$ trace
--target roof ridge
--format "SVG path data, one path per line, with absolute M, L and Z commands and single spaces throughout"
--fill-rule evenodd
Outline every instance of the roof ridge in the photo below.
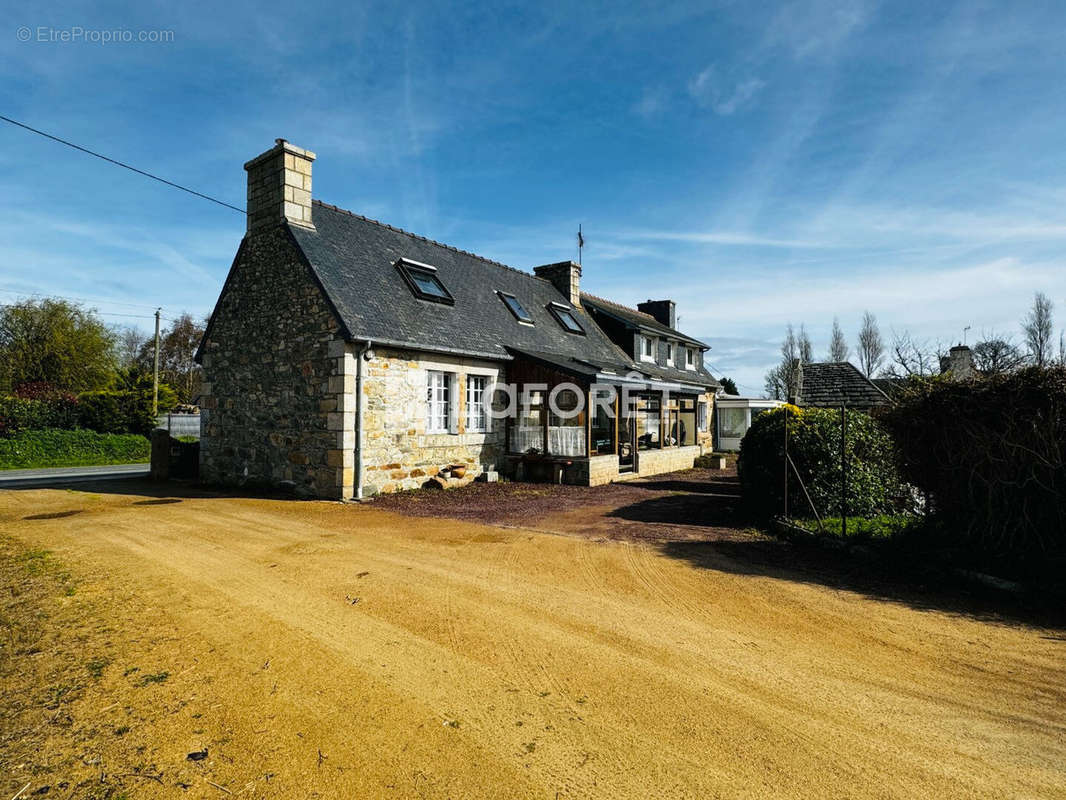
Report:
M 436 246 L 467 256 L 471 257 L 492 265 L 506 269 L 537 280 L 546 280 L 539 276 L 486 257 L 429 238 L 394 226 L 317 199 L 312 199 L 312 203 L 323 207 L 361 220 Z
M 581 291 L 581 296 L 586 296 L 597 302 L 600 302 L 606 305 L 622 309 L 631 313 L 646 317 L 651 320 L 661 325 L 662 323 L 650 314 L 614 301 L 601 297 L 585 291 Z

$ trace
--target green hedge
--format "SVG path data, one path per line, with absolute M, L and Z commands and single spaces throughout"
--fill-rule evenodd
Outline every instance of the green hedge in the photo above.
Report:
M 1037 577 L 1066 575 L 1066 367 L 1032 368 L 971 381 L 912 380 L 900 394 L 895 404 L 879 415 L 898 443 L 905 479 L 929 495 L 931 515 L 939 524 L 941 545 L 953 547 L 984 570 Z
M 737 466 L 742 492 L 742 506 L 752 518 L 765 519 L 782 514 L 784 507 L 784 427 L 787 414 L 789 435 L 788 451 L 819 514 L 826 516 L 841 516 L 840 410 L 814 408 L 801 410 L 792 405 L 758 415 L 742 441 Z M 846 451 L 848 491 L 847 510 L 849 516 L 871 517 L 903 510 L 907 496 L 896 466 L 896 456 L 892 441 L 886 431 L 866 413 L 848 412 Z M 810 507 L 794 472 L 789 470 L 789 511 L 791 516 L 811 516 Z
M 102 433 L 136 433 L 145 436 L 149 435 L 156 425 L 156 419 L 152 412 L 152 398 L 149 393 L 136 391 L 122 391 L 108 390 L 82 393 L 78 398 L 79 422 L 81 427 Z
M 156 425 L 156 419 L 152 412 L 152 391 L 138 388 L 132 390 L 107 390 L 81 393 L 78 397 L 57 395 L 45 398 L 26 398 L 14 396 L 0 396 L 0 437 L 27 430 L 58 429 L 70 430 L 82 428 L 101 433 L 135 433 L 147 437 Z M 165 402 L 168 398 L 161 394 L 161 400 Z M 161 409 L 170 407 L 161 404 Z
M 0 469 L 13 469 L 141 463 L 148 462 L 150 455 L 150 441 L 143 436 L 131 434 L 103 434 L 87 430 L 68 430 L 46 429 L 19 432 L 8 438 L 0 438 Z
M 71 429 L 79 426 L 78 405 L 73 396 L 59 397 L 47 400 L 26 398 L 15 396 L 0 396 L 0 436 L 23 430 L 52 428 Z

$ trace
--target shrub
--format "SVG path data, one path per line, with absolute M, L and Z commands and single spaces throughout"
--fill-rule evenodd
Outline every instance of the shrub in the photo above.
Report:
M 784 512 L 784 428 L 787 419 L 789 439 L 788 451 L 819 514 L 826 516 L 841 516 L 840 412 L 828 409 L 800 409 L 794 406 L 785 406 L 757 416 L 742 441 L 737 465 L 742 491 L 742 506 L 752 517 L 765 519 Z M 901 510 L 904 489 L 895 464 L 895 451 L 887 432 L 866 413 L 848 412 L 846 450 L 847 476 L 847 511 L 849 516 L 869 517 Z M 789 509 L 792 514 L 810 516 L 810 508 L 794 471 L 789 470 Z
M 22 431 L 6 439 L 0 439 L 0 469 L 28 468 L 139 463 L 148 461 L 150 454 L 150 442 L 142 436 L 127 434 L 102 434 L 86 430 L 49 430 Z
M 897 404 L 880 415 L 898 443 L 904 477 L 930 496 L 932 512 L 947 543 L 987 566 L 1027 571 L 1053 571 L 1066 565 L 1066 368 L 1032 368 L 970 382 L 936 380 L 912 381 L 899 395 Z
M 156 419 L 152 412 L 152 398 L 150 393 L 131 391 L 105 390 L 107 391 L 89 392 L 79 395 L 79 420 L 81 427 L 102 433 L 134 433 L 147 436 L 156 425 Z
M 73 395 L 63 392 L 42 390 L 42 384 L 35 384 L 33 390 L 23 392 L 24 386 L 13 396 L 0 397 L 0 436 L 7 436 L 21 430 L 49 428 L 71 428 L 77 426 L 78 416 L 78 407 L 77 400 Z

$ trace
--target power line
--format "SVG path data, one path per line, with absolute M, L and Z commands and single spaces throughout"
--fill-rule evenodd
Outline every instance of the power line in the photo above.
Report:
M 132 166 L 61 138 L 37 129 L 0 114 L 1 120 L 82 152 L 180 190 L 244 214 L 245 210 L 207 195 Z
M 132 302 L 98 298 L 90 298 L 66 296 L 61 296 L 47 293 L 23 291 L 11 289 L 0 288 L 0 293 L 9 294 L 17 296 L 28 296 L 45 298 L 56 297 L 61 297 L 62 299 L 86 303 L 96 303 L 125 306 L 137 308 L 147 308 L 154 309 L 159 307 L 155 304 L 131 303 Z
M 157 308 L 157 306 L 131 303 L 126 303 L 119 301 L 93 300 L 89 299 L 39 293 L 19 292 L 12 290 L 0 289 L 0 293 L 13 295 L 17 297 L 30 296 L 52 299 L 56 299 L 80 303 L 112 303 L 118 305 L 127 305 L 136 307 Z M 93 306 L 92 312 L 100 316 L 145 319 L 154 319 L 154 314 L 140 314 L 102 311 Z M 174 322 L 173 318 L 161 315 L 161 319 Z M 6 307 L 1 302 L 0 307 Z

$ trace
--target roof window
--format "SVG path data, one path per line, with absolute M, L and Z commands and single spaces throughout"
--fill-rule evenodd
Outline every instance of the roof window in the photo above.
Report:
M 454 299 L 450 293 L 441 281 L 437 273 L 437 268 L 430 265 L 404 258 L 401 258 L 394 263 L 413 293 L 420 299 L 450 305 L 454 305 Z
M 548 308 L 558 322 L 567 332 L 575 334 L 585 335 L 585 331 L 578 321 L 570 307 L 559 303 L 549 303 Z
M 508 309 L 519 322 L 532 325 L 534 323 L 533 319 L 529 313 L 515 296 L 506 292 L 498 291 L 498 294 Z

